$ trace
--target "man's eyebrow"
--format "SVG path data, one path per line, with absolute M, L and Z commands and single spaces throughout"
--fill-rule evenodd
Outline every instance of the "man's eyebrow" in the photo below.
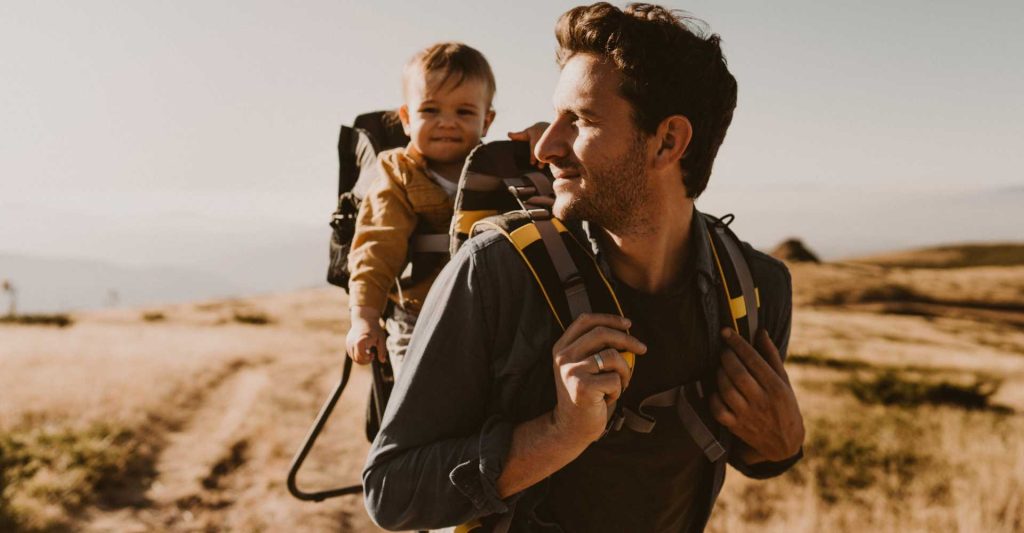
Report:
M 587 107 L 577 107 L 570 105 L 556 108 L 556 112 L 559 114 L 564 113 L 568 113 L 590 120 L 594 120 L 599 119 L 601 115 L 594 109 Z

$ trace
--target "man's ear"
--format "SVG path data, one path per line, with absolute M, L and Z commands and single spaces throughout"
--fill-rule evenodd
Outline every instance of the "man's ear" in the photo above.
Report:
M 656 135 L 658 146 L 655 156 L 654 166 L 659 169 L 672 165 L 678 165 L 678 161 L 683 158 L 692 139 L 692 126 L 688 118 L 682 115 L 673 115 L 664 119 L 659 126 Z
M 486 113 L 484 120 L 483 128 L 481 138 L 485 137 L 497 113 L 492 109 Z
M 405 103 L 398 109 L 398 114 L 403 127 L 404 132 L 407 136 L 411 136 L 410 122 L 409 115 L 408 107 Z

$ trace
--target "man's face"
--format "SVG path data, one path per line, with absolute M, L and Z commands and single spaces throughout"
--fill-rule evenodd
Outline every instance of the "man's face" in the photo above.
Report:
M 490 97 L 486 83 L 476 79 L 465 79 L 456 86 L 449 80 L 441 86 L 438 74 L 420 74 L 408 80 L 406 88 L 406 103 L 399 112 L 406 134 L 410 136 L 414 147 L 422 153 L 427 160 L 439 163 L 455 163 L 463 161 L 486 133 L 494 114 L 490 110 Z
M 568 60 L 563 67 L 553 98 L 556 117 L 534 149 L 537 158 L 550 164 L 555 178 L 554 188 L 556 195 L 554 214 L 564 220 L 581 219 L 591 221 L 611 231 L 635 230 L 638 223 L 644 220 L 644 207 L 649 189 L 646 178 L 647 156 L 647 141 L 633 122 L 631 105 L 620 94 L 621 75 L 613 66 L 590 54 L 577 54 Z

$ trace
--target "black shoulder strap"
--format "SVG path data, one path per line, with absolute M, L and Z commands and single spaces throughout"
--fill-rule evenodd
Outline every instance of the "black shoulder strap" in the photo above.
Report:
M 727 215 L 719 219 L 709 215 L 705 215 L 711 249 L 723 290 L 723 298 L 731 326 L 752 344 L 759 325 L 758 321 L 760 305 L 759 291 L 754 280 L 752 270 L 743 250 L 741 241 L 728 227 L 733 219 L 733 215 Z

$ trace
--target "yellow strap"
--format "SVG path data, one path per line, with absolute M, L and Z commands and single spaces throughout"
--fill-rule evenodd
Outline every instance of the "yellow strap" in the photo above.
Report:
M 730 301 L 730 316 L 732 320 L 734 331 L 739 332 L 738 321 L 732 299 L 730 297 L 730 292 L 728 288 L 727 281 L 715 246 L 713 237 L 710 230 L 708 230 L 709 243 L 711 247 L 717 268 L 719 272 L 726 298 L 726 299 Z M 742 304 L 742 296 L 739 298 Z
M 482 526 L 482 523 L 478 518 L 464 524 L 458 526 L 454 529 L 454 533 L 469 533 L 474 530 Z
M 557 311 L 538 274 L 529 260 L 514 238 L 500 226 L 491 222 L 485 221 L 481 221 L 474 225 L 483 225 L 491 227 L 503 235 L 510 240 L 535 278 L 541 290 L 544 297 L 561 329 L 564 331 L 566 327 L 559 318 Z M 531 223 L 514 231 L 513 234 L 526 227 L 532 227 L 534 231 L 537 235 L 535 240 L 540 238 L 539 233 L 534 225 Z M 524 237 L 519 240 L 527 240 Z
M 453 226 L 457 233 L 462 233 L 467 235 L 471 235 L 472 226 L 477 222 L 484 218 L 498 214 L 498 210 L 460 210 L 455 213 Z
M 531 244 L 535 242 L 541 238 L 538 229 L 535 224 L 529 223 L 511 232 L 508 236 L 516 248 L 521 251 L 526 249 Z
M 741 296 L 734 298 L 730 300 L 730 312 L 734 319 L 734 322 L 745 317 L 746 315 L 746 306 L 744 297 L 741 294 Z

